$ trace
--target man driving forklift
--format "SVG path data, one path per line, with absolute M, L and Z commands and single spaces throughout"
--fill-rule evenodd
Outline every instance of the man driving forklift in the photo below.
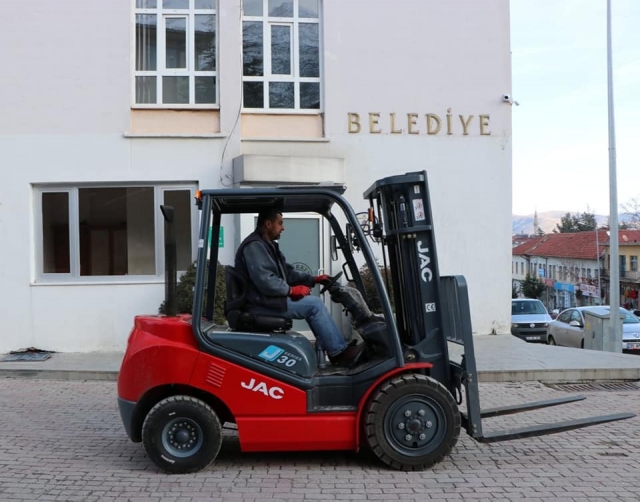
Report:
M 355 365 L 362 356 L 365 345 L 354 342 L 347 344 L 340 330 L 319 297 L 310 296 L 311 288 L 318 284 L 327 285 L 331 283 L 331 278 L 327 275 L 314 276 L 294 269 L 287 261 L 280 251 L 277 242 L 284 228 L 282 213 L 278 208 L 270 208 L 261 211 L 258 216 L 256 230 L 246 237 L 237 250 L 235 261 L 235 268 L 246 280 L 247 289 L 245 311 L 255 314 L 277 315 L 291 319 L 306 319 L 315 337 L 333 364 L 350 367 Z

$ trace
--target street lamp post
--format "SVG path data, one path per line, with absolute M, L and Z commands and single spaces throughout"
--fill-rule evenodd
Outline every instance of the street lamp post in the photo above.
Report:
M 602 304 L 601 281 L 600 263 L 599 259 L 600 255 L 599 250 L 599 241 L 598 228 L 596 223 L 596 228 L 595 232 L 596 236 L 596 251 L 597 271 L 597 275 L 598 299 L 600 305 Z
M 617 198 L 616 155 L 613 86 L 612 61 L 612 40 L 611 17 L 611 0 L 607 0 L 607 71 L 608 93 L 609 171 L 610 199 L 610 259 L 611 257 L 609 294 L 610 302 L 610 315 L 612 321 L 618 318 L 612 314 L 618 310 L 620 305 L 620 291 L 619 284 L 620 280 L 619 257 L 618 207 Z M 616 322 L 610 322 L 610 335 L 613 340 L 621 339 L 621 324 Z

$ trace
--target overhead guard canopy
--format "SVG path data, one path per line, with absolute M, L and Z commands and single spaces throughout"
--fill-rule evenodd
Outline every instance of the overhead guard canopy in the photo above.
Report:
M 262 188 L 203 190 L 202 196 L 212 196 L 212 211 L 224 214 L 255 213 L 263 209 L 276 207 L 284 213 L 291 212 L 313 212 L 324 214 L 330 211 L 336 199 L 344 193 L 347 188 L 343 185 L 333 184 L 308 186 L 283 186 L 275 188 L 261 189 Z

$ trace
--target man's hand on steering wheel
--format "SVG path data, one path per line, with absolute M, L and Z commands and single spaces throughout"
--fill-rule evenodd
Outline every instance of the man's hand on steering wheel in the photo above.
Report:
M 315 282 L 323 285 L 322 289 L 320 290 L 320 294 L 323 294 L 336 284 L 343 274 L 342 270 L 341 272 L 332 277 L 325 275 L 315 277 Z
M 315 276 L 314 279 L 315 284 L 320 284 L 324 286 L 329 285 L 332 283 L 332 279 L 329 275 L 325 274 Z

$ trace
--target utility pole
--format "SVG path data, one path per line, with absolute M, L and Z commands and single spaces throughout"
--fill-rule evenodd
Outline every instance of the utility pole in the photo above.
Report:
M 602 306 L 603 300 L 601 290 L 601 271 L 599 257 L 600 257 L 599 248 L 599 236 L 598 227 L 596 223 L 596 231 L 595 229 L 596 237 L 596 251 L 597 271 L 598 303 Z
M 610 291 L 609 295 L 610 299 L 610 335 L 613 340 L 621 339 L 622 324 L 618 322 L 620 301 L 620 274 L 618 218 L 617 187 L 615 129 L 614 110 L 613 87 L 612 56 L 611 2 L 611 0 L 607 0 L 607 71 L 608 93 L 608 118 L 609 162 L 610 208 Z

